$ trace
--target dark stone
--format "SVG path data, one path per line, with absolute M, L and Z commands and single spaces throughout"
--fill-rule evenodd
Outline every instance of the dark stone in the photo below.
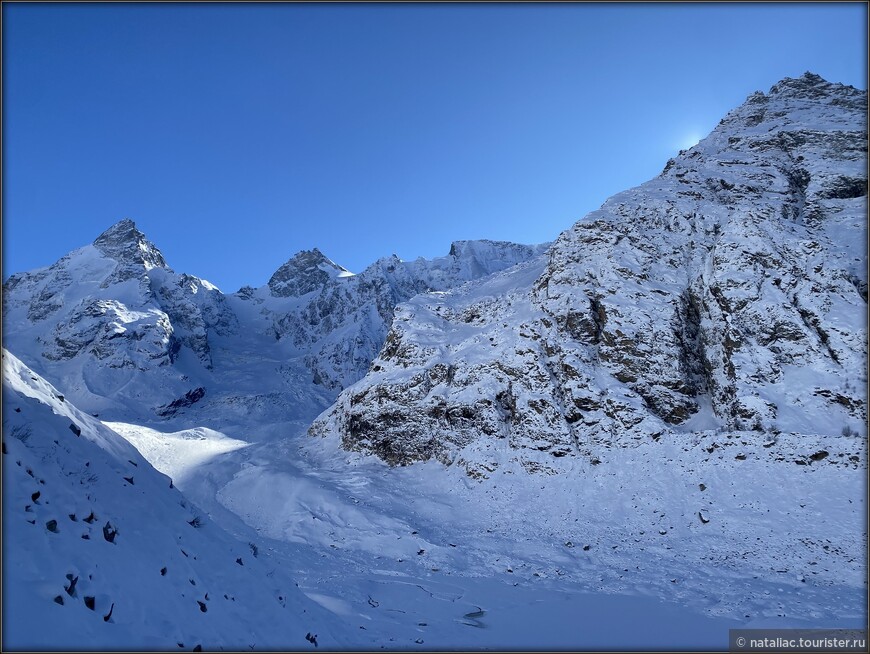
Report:
M 202 399 L 207 392 L 203 387 L 199 387 L 188 392 L 183 396 L 164 406 L 157 409 L 156 413 L 162 417 L 168 417 L 173 415 L 180 409 L 189 407 Z
M 862 178 L 855 178 L 843 176 L 838 178 L 828 185 L 820 192 L 819 197 L 826 199 L 849 199 L 867 196 L 867 180 Z
M 114 543 L 117 533 L 118 533 L 116 528 L 112 527 L 111 523 L 107 521 L 102 530 L 105 540 L 110 543 Z
M 301 251 L 280 267 L 272 276 L 268 282 L 270 292 L 277 297 L 300 297 L 327 285 L 332 277 L 324 268 L 331 268 L 338 272 L 346 272 L 346 270 L 328 259 L 315 247 L 313 250 Z
M 147 241 L 144 234 L 137 229 L 135 223 L 129 219 L 123 219 L 102 233 L 92 244 L 104 254 L 120 262 L 132 264 L 148 265 L 155 267 L 167 267 L 166 262 L 161 253 L 154 245 Z

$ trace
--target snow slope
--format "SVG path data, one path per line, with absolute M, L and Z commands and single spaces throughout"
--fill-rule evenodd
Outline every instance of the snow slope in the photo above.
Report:
M 208 650 L 315 649 L 305 634 L 316 634 L 317 647 L 332 649 L 529 649 L 672 646 L 695 648 L 722 647 L 737 619 L 703 616 L 676 603 L 653 597 L 597 594 L 543 564 L 533 576 L 523 563 L 508 572 L 498 558 L 516 547 L 513 533 L 466 532 L 467 520 L 450 537 L 437 531 L 450 523 L 442 516 L 414 515 L 420 506 L 437 507 L 425 496 L 407 505 L 409 479 L 390 480 L 383 465 L 372 461 L 349 476 L 347 467 L 285 467 L 249 453 L 263 445 L 225 451 L 232 455 L 248 455 L 245 471 L 272 464 L 274 471 L 243 474 L 199 508 L 186 497 L 208 489 L 225 464 L 217 457 L 192 462 L 188 448 L 145 446 L 161 437 L 150 429 L 125 426 L 123 431 L 153 457 L 181 470 L 185 496 L 113 431 L 81 411 L 9 353 L 4 353 L 4 532 L 5 542 L 3 650 L 100 649 Z M 214 500 L 242 503 L 242 516 L 258 530 L 222 514 Z M 446 499 L 443 476 L 431 468 L 424 475 Z M 231 535 L 208 516 L 213 511 L 234 530 Z M 287 518 L 299 518 L 286 534 L 275 533 Z M 203 437 L 219 443 L 226 439 L 206 432 Z M 559 565 L 572 575 L 572 566 L 566 558 Z M 350 487 L 363 499 L 346 497 Z
M 295 553 L 284 564 L 307 594 L 340 617 L 365 628 L 354 646 L 436 649 L 558 649 L 633 648 L 720 649 L 726 647 L 727 628 L 763 626 L 800 627 L 859 627 L 866 619 L 866 535 L 860 526 L 866 507 L 863 486 L 866 462 L 850 460 L 849 439 L 836 444 L 821 438 L 796 444 L 802 464 L 772 465 L 769 449 L 746 441 L 698 437 L 699 447 L 687 447 L 684 435 L 671 435 L 619 453 L 618 464 L 593 466 L 569 457 L 532 475 L 504 450 L 484 453 L 499 464 L 484 480 L 471 480 L 461 466 L 446 468 L 434 461 L 395 468 L 370 455 L 345 452 L 332 439 L 307 439 L 303 434 L 249 445 L 187 471 L 180 485 L 184 493 L 222 523 L 227 523 L 277 556 L 290 548 Z M 828 459 L 812 459 L 822 444 L 830 450 Z
M 320 606 L 306 598 L 283 572 L 254 556 L 250 548 L 224 531 L 172 486 L 169 478 L 155 471 L 135 448 L 97 420 L 75 408 L 62 394 L 4 350 L 3 357 L 4 624 L 3 649 L 194 649 L 247 649 L 251 646 L 314 650 L 304 634 L 315 632 L 321 644 L 336 647 L 348 642 Z

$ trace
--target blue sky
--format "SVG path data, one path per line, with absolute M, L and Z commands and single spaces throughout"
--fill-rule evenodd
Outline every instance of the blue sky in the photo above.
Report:
M 867 4 L 445 4 L 441 5 L 3 4 L 3 275 L 47 265 L 126 216 L 134 219 L 176 270 L 204 277 L 230 293 L 245 284 L 260 286 L 294 252 L 315 247 L 354 272 L 392 252 L 404 259 L 445 255 L 454 239 L 490 238 L 532 243 L 551 240 L 614 193 L 658 175 L 667 159 L 705 134 L 751 93 L 807 71 L 866 90 Z

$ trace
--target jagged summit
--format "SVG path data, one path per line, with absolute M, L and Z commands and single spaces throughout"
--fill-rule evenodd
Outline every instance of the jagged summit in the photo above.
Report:
M 749 95 L 745 102 L 729 112 L 709 135 L 696 145 L 668 161 L 663 176 L 679 179 L 681 184 L 700 182 L 709 187 L 721 186 L 722 173 L 729 170 L 736 172 L 734 165 L 747 165 L 762 156 L 768 159 L 767 166 L 773 166 L 784 175 L 790 192 L 810 194 L 804 200 L 857 197 L 866 194 L 866 124 L 867 92 L 844 84 L 829 82 L 809 71 L 799 78 L 784 78 L 772 86 L 768 94 L 758 91 Z M 837 173 L 831 165 L 818 170 L 810 183 L 808 162 L 835 159 L 842 165 Z M 751 197 L 765 185 L 749 183 L 743 188 L 720 188 L 732 195 L 748 192 Z M 685 197 L 689 190 L 681 187 L 677 195 Z
M 837 82 L 830 82 L 813 72 L 807 72 L 798 78 L 786 77 L 774 84 L 767 93 L 757 91 L 749 96 L 744 103 L 730 112 L 719 124 L 732 131 L 734 122 L 753 129 L 764 122 L 769 130 L 788 129 L 795 124 L 816 123 L 818 128 L 827 124 L 823 121 L 831 121 L 850 128 L 863 127 L 866 131 L 866 122 L 862 125 L 855 120 L 855 116 L 866 116 L 867 91 Z M 738 133 L 728 135 L 732 137 L 739 137 Z M 722 130 L 716 129 L 713 134 Z
M 107 229 L 95 240 L 95 244 L 108 240 L 116 240 L 123 237 L 133 235 L 141 235 L 134 221 L 128 218 L 124 218 Z
M 95 239 L 93 245 L 107 256 L 124 263 L 142 264 L 147 269 L 158 267 L 166 268 L 167 264 L 160 250 L 139 231 L 133 220 L 125 218 L 112 226 Z
M 770 96 L 791 97 L 806 99 L 817 99 L 834 94 L 857 95 L 863 93 L 854 87 L 838 83 L 829 82 L 817 74 L 808 71 L 798 78 L 785 77 L 772 86 L 769 92 Z
M 334 278 L 353 275 L 348 270 L 326 257 L 317 247 L 312 249 L 300 251 L 284 264 L 273 274 L 268 283 L 269 288 L 274 296 L 283 297 L 299 297 L 318 289 Z

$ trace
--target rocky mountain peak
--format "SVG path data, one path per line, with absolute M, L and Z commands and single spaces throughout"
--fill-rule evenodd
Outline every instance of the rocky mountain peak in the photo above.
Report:
M 299 297 L 318 289 L 337 277 L 347 276 L 351 273 L 325 256 L 317 247 L 312 249 L 300 251 L 278 269 L 269 280 L 268 285 L 272 294 L 279 297 Z
M 852 87 L 837 83 L 831 83 L 814 73 L 808 71 L 798 78 L 786 77 L 772 86 L 769 93 L 772 96 L 806 99 L 817 99 L 833 93 L 844 92 L 850 90 L 855 93 L 860 92 Z
M 144 265 L 146 269 L 158 267 L 166 268 L 167 264 L 160 250 L 139 231 L 134 221 L 130 219 L 123 219 L 102 233 L 92 244 L 104 254 L 120 262 Z
M 808 72 L 797 78 L 784 78 L 772 86 L 767 94 L 761 91 L 752 92 L 744 103 L 727 114 L 713 134 L 727 132 L 729 139 L 728 148 L 744 135 L 737 133 L 748 127 L 755 135 L 765 132 L 760 126 L 762 122 L 767 123 L 767 131 L 775 129 L 791 129 L 791 123 L 819 122 L 824 112 L 825 118 L 840 122 L 843 126 L 853 130 L 852 124 L 859 124 L 866 114 L 866 91 L 847 85 L 829 82 L 816 74 Z M 807 111 L 814 115 L 802 115 Z

